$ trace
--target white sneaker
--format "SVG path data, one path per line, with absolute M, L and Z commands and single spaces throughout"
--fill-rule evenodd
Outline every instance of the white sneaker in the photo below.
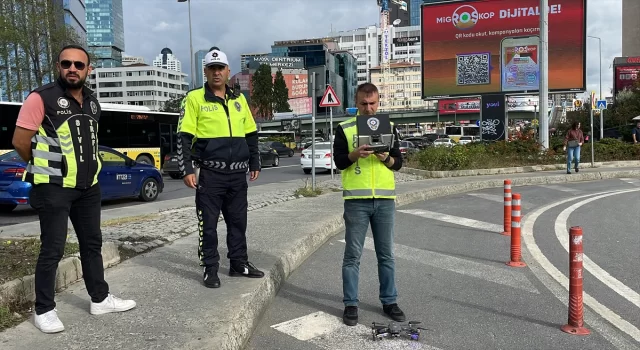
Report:
M 34 325 L 44 333 L 56 333 L 64 331 L 64 325 L 60 320 L 57 315 L 57 311 L 55 309 L 40 315 L 34 314 Z
M 90 313 L 93 315 L 98 315 L 115 312 L 122 312 L 127 311 L 136 307 L 136 302 L 132 300 L 124 300 L 116 297 L 109 293 L 107 297 L 102 302 L 98 303 L 91 302 L 90 309 Z

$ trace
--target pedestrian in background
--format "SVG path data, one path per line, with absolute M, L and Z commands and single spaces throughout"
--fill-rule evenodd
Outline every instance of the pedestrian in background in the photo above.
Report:
M 399 149 L 400 139 L 398 131 L 392 122 L 392 128 L 395 138 L 390 152 L 378 153 L 367 150 L 369 145 L 357 146 L 357 118 L 370 118 L 375 115 L 379 106 L 379 93 L 375 84 L 365 83 L 357 87 L 356 94 L 357 115 L 339 124 L 336 130 L 333 153 L 336 167 L 342 171 L 345 231 L 345 248 L 342 267 L 344 313 L 343 321 L 346 325 L 355 326 L 358 322 L 358 292 L 360 260 L 367 231 L 370 223 L 378 263 L 379 297 L 384 313 L 395 321 L 404 322 L 406 317 L 397 304 L 397 292 L 395 282 L 395 261 L 393 250 L 395 211 L 395 180 L 393 171 L 398 171 L 402 165 L 402 155 Z
M 581 147 L 584 142 L 584 137 L 583 133 L 581 129 L 581 124 L 577 121 L 572 123 L 571 129 L 567 133 L 565 137 L 563 150 L 567 150 L 567 174 L 571 174 L 571 163 L 575 158 L 575 173 L 579 172 L 580 153 Z
M 97 179 L 101 168 L 101 162 L 98 152 L 98 127 L 101 111 L 99 103 L 92 91 L 84 85 L 87 77 L 91 71 L 89 54 L 82 46 L 68 45 L 60 51 L 57 63 L 58 79 L 31 92 L 20 109 L 12 142 L 19 155 L 28 163 L 23 181 L 31 183 L 30 204 L 38 213 L 41 233 L 40 237 L 41 245 L 35 271 L 35 306 L 34 325 L 44 333 L 54 333 L 64 331 L 64 326 L 57 315 L 55 297 L 56 274 L 59 262 L 63 256 L 70 218 L 78 239 L 84 282 L 91 299 L 90 313 L 94 315 L 131 310 L 136 306 L 135 301 L 119 299 L 109 293 L 109 286 L 105 280 L 102 255 L 101 212 L 101 190 Z
M 632 131 L 632 135 L 633 143 L 636 144 L 640 143 L 640 122 L 639 120 L 636 126 Z
M 196 208 L 198 220 L 199 236 L 198 254 L 203 271 L 203 284 L 210 288 L 219 288 L 221 284 L 218 276 L 219 262 L 217 226 L 221 211 L 227 227 L 227 257 L 230 261 L 229 275 L 233 277 L 238 276 L 261 278 L 265 274 L 248 261 L 246 236 L 248 203 L 247 204 L 248 186 L 246 176 L 248 170 L 250 175 L 250 181 L 254 181 L 259 177 L 260 167 L 257 126 L 244 96 L 240 91 L 236 91 L 227 85 L 230 71 L 226 54 L 218 50 L 212 50 L 206 54 L 204 61 L 207 82 L 201 87 L 189 91 L 183 100 L 181 115 L 178 126 L 178 141 L 177 145 L 178 163 L 185 185 L 196 190 Z M 194 164 L 199 171 L 194 172 Z

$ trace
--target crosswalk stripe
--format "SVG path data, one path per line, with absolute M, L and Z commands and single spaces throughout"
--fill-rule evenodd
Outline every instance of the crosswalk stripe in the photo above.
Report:
M 503 225 L 500 225 L 476 220 L 467 218 L 454 216 L 430 211 L 415 209 L 410 209 L 406 210 L 398 210 L 398 212 L 415 215 L 425 218 L 454 224 L 463 226 L 485 230 L 491 232 L 502 233 L 504 228 Z
M 395 257 L 434 267 L 491 282 L 537 294 L 541 293 L 537 289 L 520 270 L 514 270 L 507 267 L 499 267 L 485 264 L 445 254 L 415 248 L 399 244 L 394 244 L 394 253 Z M 364 248 L 373 251 L 375 248 L 372 238 L 366 237 Z M 344 239 L 339 241 L 345 243 Z
M 504 195 L 498 195 L 482 193 L 467 193 L 467 195 L 491 201 L 500 203 L 504 203 Z
M 271 326 L 272 328 L 299 340 L 309 342 L 320 348 L 328 350 L 349 350 L 353 349 L 364 350 L 380 350 L 409 349 L 442 350 L 438 348 L 424 344 L 422 339 L 418 341 L 409 340 L 407 336 L 393 339 L 384 339 L 380 341 L 374 341 L 371 335 L 371 328 L 362 324 L 354 326 L 345 326 L 340 318 L 321 311 L 318 311 L 307 315 Z
M 585 192 L 581 190 L 568 187 L 566 187 L 558 185 L 541 185 L 538 187 L 541 187 L 552 190 L 557 191 L 572 193 L 580 193 Z

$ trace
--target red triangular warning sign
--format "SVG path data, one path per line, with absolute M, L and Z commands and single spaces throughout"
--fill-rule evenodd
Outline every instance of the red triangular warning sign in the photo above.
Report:
M 342 105 L 331 85 L 328 85 L 326 90 L 323 96 L 319 106 L 322 107 L 326 107 L 338 106 Z

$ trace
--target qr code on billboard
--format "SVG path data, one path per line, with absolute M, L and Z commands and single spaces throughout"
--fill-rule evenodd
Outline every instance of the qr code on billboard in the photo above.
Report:
M 469 85 L 490 84 L 490 53 L 474 53 L 472 54 L 457 54 L 457 61 L 456 70 L 457 72 L 457 85 Z

